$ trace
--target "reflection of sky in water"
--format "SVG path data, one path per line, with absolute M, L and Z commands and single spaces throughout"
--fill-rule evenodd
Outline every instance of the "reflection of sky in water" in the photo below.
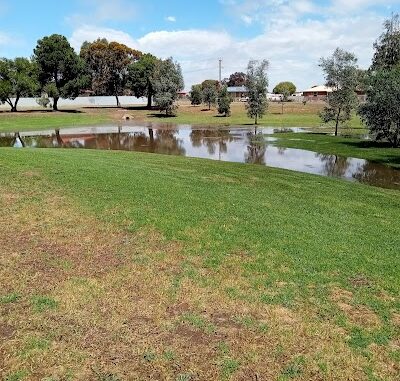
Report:
M 19 134 L 27 147 L 56 147 L 61 145 L 67 148 L 116 149 L 149 152 L 178 155 L 224 161 L 255 163 L 283 169 L 360 181 L 375 185 L 400 189 L 400 171 L 381 164 L 372 163 L 362 159 L 338 157 L 331 155 L 325 155 L 300 149 L 284 148 L 274 146 L 274 141 L 279 140 L 279 133 L 274 133 L 277 129 L 257 127 L 257 137 L 254 137 L 254 128 L 233 127 L 219 129 L 215 127 L 209 128 L 198 128 L 184 125 L 179 128 L 172 125 L 167 128 L 149 123 L 139 126 L 128 125 L 124 126 L 82 127 L 70 129 L 60 129 L 58 137 L 54 130 L 34 132 L 23 132 Z M 18 148 L 24 147 L 19 138 L 13 134 L 0 134 L 0 143 L 3 138 L 3 146 L 8 144 Z M 304 132 L 304 129 L 296 128 L 292 132 Z M 154 131 L 151 135 L 149 127 Z

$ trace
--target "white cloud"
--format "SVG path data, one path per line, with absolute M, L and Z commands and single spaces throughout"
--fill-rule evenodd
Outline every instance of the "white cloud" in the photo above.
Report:
M 176 22 L 177 21 L 175 16 L 168 16 L 167 18 L 166 16 L 166 21 L 172 22 Z
M 77 28 L 73 33 L 69 40 L 74 49 L 79 52 L 81 46 L 84 41 L 93 41 L 99 38 L 105 38 L 110 41 L 117 41 L 131 47 L 136 47 L 137 43 L 128 33 L 110 28 L 106 28 L 93 26 L 89 25 L 84 25 Z
M 10 36 L 5 33 L 4 33 L 0 31 L 0 45 L 6 45 L 11 44 L 12 40 Z
M 219 0 L 233 12 L 240 11 L 239 18 L 247 25 L 259 23 L 264 27 L 257 36 L 243 39 L 237 38 L 226 31 L 202 30 L 155 31 L 142 36 L 133 37 L 126 33 L 113 29 L 84 26 L 77 28 L 70 39 L 76 49 L 85 40 L 93 40 L 99 37 L 105 37 L 110 40 L 117 40 L 139 50 L 152 53 L 162 58 L 172 56 L 181 63 L 185 79 L 186 88 L 205 79 L 218 77 L 218 59 L 223 58 L 223 77 L 237 71 L 245 71 L 249 59 L 268 59 L 270 63 L 270 79 L 271 89 L 278 81 L 291 80 L 301 89 L 323 82 L 323 76 L 318 64 L 320 58 L 328 56 L 338 47 L 354 52 L 359 58 L 360 66 L 366 68 L 370 65 L 373 52 L 373 43 L 381 33 L 383 17 L 373 13 L 368 7 L 377 3 L 370 0 L 330 0 L 322 9 L 315 0 Z M 348 11 L 339 17 L 337 13 L 327 11 L 333 7 L 343 9 L 347 6 Z M 378 0 L 380 4 L 389 5 L 400 0 Z M 357 9 L 352 10 L 352 6 L 345 3 L 357 3 Z

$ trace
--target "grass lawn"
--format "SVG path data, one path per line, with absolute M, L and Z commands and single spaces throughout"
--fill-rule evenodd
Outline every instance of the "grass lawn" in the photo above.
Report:
M 326 154 L 330 154 L 348 157 L 354 157 L 366 159 L 371 161 L 383 163 L 391 166 L 400 168 L 400 148 L 393 148 L 383 143 L 378 143 L 371 141 L 348 137 L 334 136 L 321 133 L 305 134 L 307 133 L 281 133 L 276 136 L 280 139 L 274 144 L 288 148 L 296 148 L 308 150 Z
M 149 121 L 159 123 L 190 124 L 198 124 L 214 126 L 229 125 L 252 125 L 254 121 L 247 117 L 244 103 L 232 103 L 232 117 L 219 117 L 215 108 L 209 111 L 202 106 L 192 106 L 187 102 L 182 102 L 175 117 L 166 117 L 157 111 L 150 111 L 141 107 L 127 108 L 84 108 L 76 110 L 66 110 L 56 113 L 35 111 L 12 114 L 8 112 L 0 112 L 0 132 L 35 130 L 59 127 L 70 127 L 80 125 L 93 125 L 107 122 L 122 123 L 123 115 L 130 115 L 133 122 Z M 260 125 L 283 127 L 320 127 L 321 123 L 318 113 L 324 104 L 315 104 L 289 103 L 284 105 L 284 113 L 282 114 L 282 104 L 271 103 L 267 115 L 260 121 Z M 359 131 L 364 131 L 358 117 L 354 117 L 348 126 Z
M 257 166 L 129 152 L 66 150 L 22 150 L 3 148 L 0 152 L 0 339 L 0 376 L 7 380 L 108 380 L 398 380 L 400 372 L 400 193 L 332 179 Z
M 82 126 L 83 125 L 102 124 L 112 120 L 112 119 L 106 109 L 99 109 L 94 112 L 78 110 L 67 110 L 60 112 L 43 111 L 21 112 L 16 113 L 4 112 L 0 112 L 0 132 L 17 132 L 33 130 L 42 130 L 66 127 Z

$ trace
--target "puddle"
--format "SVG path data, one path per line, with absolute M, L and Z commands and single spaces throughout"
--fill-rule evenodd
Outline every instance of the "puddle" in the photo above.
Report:
M 0 146 L 13 147 L 52 148 L 75 148 L 135 151 L 203 158 L 224 161 L 256 164 L 355 181 L 386 188 L 400 189 L 400 171 L 384 165 L 357 158 L 350 158 L 321 154 L 305 150 L 277 147 L 273 144 L 278 138 L 278 130 L 274 128 L 262 127 L 256 129 L 237 126 L 218 129 L 214 127 L 208 128 L 185 125 L 178 126 L 172 125 L 167 127 L 153 124 L 147 124 L 143 126 L 105 127 L 87 127 L 35 132 L 23 132 L 15 134 L 0 134 Z M 301 128 L 285 129 L 285 132 L 307 132 Z

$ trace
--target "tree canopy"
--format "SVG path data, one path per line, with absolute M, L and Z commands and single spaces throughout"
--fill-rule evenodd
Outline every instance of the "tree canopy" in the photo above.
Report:
M 369 76 L 367 80 L 368 87 L 367 96 L 367 102 L 360 107 L 360 115 L 362 119 L 368 127 L 371 135 L 375 140 L 382 141 L 387 141 L 394 147 L 400 146 L 400 65 L 390 70 L 380 70 Z
M 171 58 L 158 62 L 155 73 L 154 86 L 155 95 L 154 98 L 156 105 L 159 107 L 160 111 L 165 111 L 166 115 L 171 115 L 177 107 L 175 103 L 178 97 L 178 92 L 182 91 L 184 87 L 184 83 L 180 65 Z
M 331 57 L 325 58 L 321 58 L 320 65 L 324 72 L 326 81 L 326 86 L 332 88 L 332 93 L 328 95 L 327 105 L 320 114 L 322 120 L 326 123 L 333 121 L 335 122 L 335 136 L 337 136 L 339 124 L 350 120 L 353 112 L 358 104 L 358 100 L 356 90 L 358 84 L 359 72 L 357 63 L 357 59 L 354 54 L 337 48 Z
M 284 98 L 285 101 L 287 101 L 290 95 L 294 94 L 296 91 L 296 86 L 291 82 L 285 81 L 287 82 L 281 82 L 274 87 L 273 92 L 275 94 L 282 94 Z
M 246 82 L 246 74 L 242 72 L 236 72 L 232 74 L 231 74 L 229 78 L 230 79 L 227 79 L 226 83 L 228 87 L 234 87 L 245 86 Z
M 159 60 L 154 56 L 150 54 L 143 54 L 136 62 L 132 63 L 127 67 L 128 73 L 128 86 L 136 97 L 147 97 L 147 107 L 151 109 L 152 103 L 152 99 L 154 95 L 154 77 L 156 69 L 157 64 Z
M 199 105 L 201 104 L 203 100 L 202 93 L 202 89 L 201 84 L 195 84 L 197 85 L 193 85 L 190 92 L 190 100 L 192 105 Z
M 374 44 L 375 51 L 371 68 L 372 70 L 383 69 L 389 69 L 394 66 L 400 64 L 400 15 L 395 13 L 392 17 L 384 22 L 384 31 L 378 39 Z
M 250 60 L 248 65 L 247 74 L 246 86 L 248 90 L 248 99 L 246 107 L 248 116 L 254 119 L 256 124 L 258 123 L 258 119 L 263 117 L 268 107 L 267 95 L 268 79 L 267 72 L 269 64 L 267 60 L 258 61 L 254 60 Z
M 25 97 L 34 96 L 37 92 L 39 88 L 37 77 L 37 66 L 29 60 L 21 57 L 13 60 L 4 58 L 0 60 L 0 102 L 9 104 L 12 112 L 16 112 L 18 103 L 21 97 Z
M 33 57 L 38 67 L 38 78 L 43 90 L 49 93 L 49 96 L 53 98 L 53 109 L 58 110 L 57 106 L 59 98 L 66 98 L 75 99 L 79 94 L 80 90 L 87 85 L 87 78 L 85 75 L 85 68 L 84 63 L 75 52 L 65 37 L 57 34 L 53 34 L 38 41 Z
M 91 77 L 93 91 L 97 95 L 106 95 L 111 94 L 115 96 L 118 108 L 120 107 L 119 96 L 123 94 L 125 88 L 128 80 L 128 66 L 134 63 L 142 56 L 141 52 L 130 48 L 123 44 L 116 42 L 109 42 L 105 39 L 99 39 L 91 43 L 85 41 L 81 48 L 80 55 L 85 61 Z
M 218 96 L 218 114 L 222 114 L 226 117 L 231 115 L 231 112 L 230 107 L 232 102 L 232 98 L 230 94 L 228 92 L 227 86 L 225 86 L 219 91 Z

